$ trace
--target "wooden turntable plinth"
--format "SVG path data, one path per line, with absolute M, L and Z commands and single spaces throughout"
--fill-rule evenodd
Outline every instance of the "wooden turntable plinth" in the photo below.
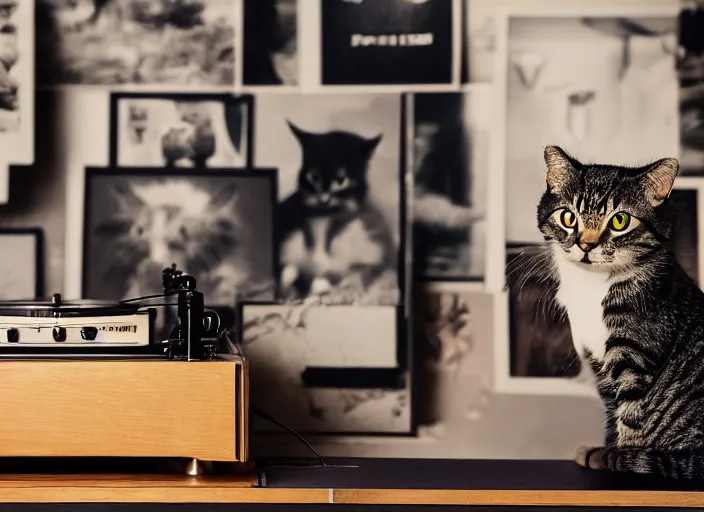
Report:
M 203 461 L 247 463 L 248 459 L 248 375 L 246 360 L 238 355 L 210 361 L 116 360 L 0 360 L 0 457 L 145 457 L 188 458 Z

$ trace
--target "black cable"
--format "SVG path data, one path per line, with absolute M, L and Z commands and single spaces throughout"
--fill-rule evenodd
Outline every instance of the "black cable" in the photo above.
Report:
M 332 468 L 359 468 L 355 465 L 334 465 L 328 464 L 309 442 L 301 435 L 282 421 L 279 420 L 262 410 L 252 405 L 251 409 L 254 414 L 269 422 L 274 424 L 287 431 L 308 447 L 313 452 L 319 463 L 319 464 L 284 465 L 280 464 L 271 464 L 272 466 L 282 468 L 309 469 Z

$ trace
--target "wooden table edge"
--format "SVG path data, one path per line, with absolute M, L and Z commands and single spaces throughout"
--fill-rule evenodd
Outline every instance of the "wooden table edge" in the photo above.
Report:
M 235 488 L 223 486 L 178 487 L 168 486 L 140 487 L 120 487 L 100 485 L 90 487 L 82 486 L 70 486 L 64 487 L 48 486 L 0 487 L 0 503 L 171 503 L 313 503 L 330 503 L 330 491 L 326 488 L 307 489 L 303 488 Z
M 333 502 L 340 504 L 373 504 L 388 505 L 399 504 L 440 505 L 519 506 L 575 506 L 592 507 L 603 506 L 626 507 L 704 507 L 704 492 L 688 491 L 576 491 L 544 490 L 438 490 L 416 489 L 333 489 Z

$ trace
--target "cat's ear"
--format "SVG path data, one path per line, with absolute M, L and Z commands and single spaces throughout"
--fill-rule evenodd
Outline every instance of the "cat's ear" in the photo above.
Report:
M 544 150 L 544 159 L 547 167 L 546 176 L 547 187 L 553 194 L 560 194 L 571 181 L 572 177 L 576 175 L 578 171 L 579 163 L 558 146 L 547 146 Z
M 643 174 L 644 182 L 644 191 L 646 198 L 653 207 L 659 206 L 670 195 L 674 182 L 679 170 L 679 163 L 677 159 L 673 158 L 665 158 L 659 160 L 647 167 Z
M 234 206 L 236 203 L 238 195 L 237 185 L 231 184 L 218 190 L 218 191 L 212 198 L 209 205 L 212 210 L 219 211 L 224 209 L 228 209 Z
M 114 196 L 119 210 L 125 212 L 133 212 L 143 207 L 144 203 L 135 193 L 129 183 L 121 182 L 117 182 L 114 187 Z
M 287 119 L 287 123 L 292 132 L 302 146 L 305 146 L 307 142 L 310 138 L 310 134 L 307 132 L 301 129 L 293 123 Z
M 366 154 L 371 157 L 378 146 L 382 138 L 383 134 L 380 134 L 370 139 L 365 139 L 363 143 Z

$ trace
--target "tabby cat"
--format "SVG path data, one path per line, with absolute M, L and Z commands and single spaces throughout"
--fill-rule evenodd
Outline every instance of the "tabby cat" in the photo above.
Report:
M 582 163 L 555 146 L 545 148 L 547 188 L 539 204 L 537 214 L 539 227 L 547 243 L 548 252 L 546 280 L 555 284 L 557 301 L 567 312 L 576 350 L 594 372 L 598 391 L 606 410 L 605 446 L 578 449 L 576 459 L 579 464 L 591 468 L 655 475 L 675 479 L 704 478 L 704 294 L 677 263 L 668 245 L 675 228 L 675 210 L 669 196 L 679 168 L 678 160 L 669 157 L 639 168 Z M 686 218 L 682 222 L 697 222 Z
M 367 174 L 369 163 L 382 137 L 367 139 L 349 132 L 335 131 L 319 134 L 305 131 L 288 122 L 302 149 L 302 164 L 299 172 L 297 190 L 281 203 L 282 264 L 281 287 L 284 297 L 292 299 L 302 299 L 311 294 L 320 295 L 329 292 L 344 279 L 357 275 L 365 289 L 388 269 L 395 269 L 397 258 L 395 240 L 386 220 L 370 198 Z

